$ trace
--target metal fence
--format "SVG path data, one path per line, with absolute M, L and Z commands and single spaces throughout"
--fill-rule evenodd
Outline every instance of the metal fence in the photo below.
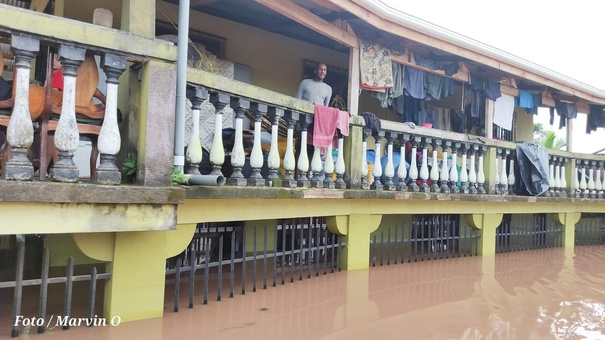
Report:
M 478 256 L 478 241 L 480 234 L 478 230 L 465 225 L 461 225 L 459 215 L 441 214 L 431 215 L 414 215 L 409 227 L 403 223 L 398 226 L 388 227 L 384 230 L 375 232 L 370 242 L 370 259 L 372 267 L 392 264 L 459 257 Z
M 28 333 L 37 328 L 37 333 L 43 333 L 52 325 L 62 327 L 65 331 L 75 324 L 72 320 L 76 320 L 78 325 L 96 324 L 99 319 L 95 313 L 95 304 L 98 280 L 103 280 L 111 278 L 111 273 L 98 273 L 97 268 L 93 267 L 89 275 L 74 275 L 75 262 L 72 256 L 66 262 L 66 275 L 61 277 L 49 277 L 50 263 L 50 249 L 44 245 L 42 253 L 40 278 L 30 279 L 24 279 L 24 268 L 26 264 L 26 235 L 16 235 L 16 248 L 15 281 L 0 281 L 0 289 L 13 289 L 13 305 L 11 337 L 17 337 L 23 333 Z M 72 299 L 74 288 L 74 282 L 88 281 L 89 285 L 86 318 L 72 318 Z M 55 323 L 51 323 L 52 314 L 47 318 L 47 304 L 49 297 L 48 288 L 49 284 L 65 284 L 62 315 L 55 317 Z M 38 312 L 36 316 L 22 315 L 22 304 L 24 296 L 23 288 L 29 286 L 40 286 Z M 28 263 L 40 260 L 29 258 Z M 32 237 L 44 238 L 44 234 Z M 34 316 L 38 322 L 32 322 Z
M 605 244 L 605 214 L 583 214 L 583 219 L 576 224 L 575 229 L 575 245 L 601 245 Z
M 496 253 L 501 253 L 537 249 L 557 247 L 561 247 L 563 243 L 563 227 L 557 226 L 552 222 L 547 219 L 546 214 L 534 214 L 530 215 L 524 214 L 515 215 L 516 219 L 513 221 L 513 215 L 509 214 L 505 214 L 500 225 L 496 230 Z
M 167 261 L 166 276 L 170 283 L 174 283 L 174 311 L 178 313 L 182 277 L 184 272 L 188 282 L 189 308 L 193 308 L 197 280 L 201 282 L 203 304 L 207 304 L 210 295 L 215 295 L 217 302 L 221 300 L 228 281 L 229 297 L 234 297 L 235 291 L 241 287 L 242 296 L 250 287 L 254 293 L 260 285 L 264 290 L 269 285 L 276 286 L 280 281 L 282 285 L 287 281 L 301 280 L 322 274 L 341 270 L 340 255 L 343 244 L 339 242 L 338 236 L 329 232 L 323 218 L 283 220 L 274 226 L 244 226 L 237 223 L 204 223 L 198 224 L 191 244 L 183 253 Z

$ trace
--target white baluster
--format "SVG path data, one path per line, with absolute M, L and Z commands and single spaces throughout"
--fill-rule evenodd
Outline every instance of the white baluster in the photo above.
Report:
M 381 141 L 381 136 L 375 136 L 375 148 L 374 161 L 373 170 L 372 174 L 374 178 L 374 182 L 372 183 L 371 188 L 377 190 L 383 190 L 383 185 L 381 182 L 382 171 L 382 167 L 380 159 Z
M 196 91 L 196 95 L 191 99 L 192 129 L 187 148 L 186 157 L 189 164 L 186 174 L 199 175 L 199 165 L 202 161 L 203 157 L 203 153 L 200 138 L 200 123 L 199 121 L 201 105 L 204 100 L 204 97 L 207 98 L 208 94 L 206 90 L 199 88 Z
M 587 184 L 587 188 L 589 192 L 590 197 L 595 197 L 596 193 L 594 179 L 594 175 L 593 177 L 594 172 L 593 165 L 594 165 L 594 161 L 590 161 L 590 162 L 587 161 L 589 176 L 588 182 Z
M 581 171 L 580 188 L 582 196 L 583 197 L 588 197 L 588 190 L 586 176 L 586 163 L 585 161 L 581 161 L 581 167 L 582 165 Z
M 420 186 L 420 191 L 424 192 L 428 192 L 431 190 L 430 189 L 427 183 L 427 179 L 429 178 L 429 174 L 427 156 L 427 145 L 428 141 L 423 143 L 422 144 L 422 153 L 421 166 L 419 174 L 419 176 L 422 181 L 421 188 Z
M 229 102 L 230 100 L 229 96 L 221 93 L 212 93 L 210 97 L 210 102 L 215 106 L 215 121 L 213 141 L 210 152 L 210 160 L 213 169 L 210 174 L 217 176 L 223 176 L 221 169 L 224 162 L 225 156 L 222 135 L 222 127 L 223 111 Z
M 309 168 L 309 161 L 307 151 L 307 131 L 309 123 L 306 116 L 302 116 L 303 121 L 301 123 L 301 139 L 299 155 L 298 162 L 298 187 L 308 187 L 310 184 L 307 177 Z
M 460 191 L 457 185 L 458 179 L 459 179 L 457 167 L 457 151 L 459 147 L 459 143 L 453 143 L 452 146 L 452 161 L 449 174 L 450 188 L 453 193 L 457 193 Z
M 558 159 L 559 158 L 555 158 L 555 172 L 554 181 L 555 191 L 555 195 L 560 196 L 561 187 L 561 183 L 560 179 L 561 175 L 560 170 L 560 163 Z
M 272 123 L 271 130 L 271 143 L 269 152 L 267 158 L 267 165 L 269 172 L 266 182 L 266 186 L 275 186 L 276 181 L 279 181 L 280 175 L 279 176 L 280 159 L 278 139 L 279 135 L 279 123 L 280 119 L 284 114 L 283 110 L 278 108 L 271 107 L 268 111 L 268 114 L 271 119 Z
M 418 178 L 419 175 L 417 165 L 417 141 L 413 139 L 412 143 L 411 158 L 411 162 L 409 172 L 409 180 L 410 178 L 409 185 L 411 190 L 415 192 L 416 192 L 420 189 L 419 188 L 416 182 Z
M 460 178 L 461 186 L 461 192 L 463 193 L 467 193 L 469 192 L 468 187 L 469 177 L 467 169 L 467 156 L 468 146 L 464 145 L 462 153 L 461 166 Z
M 561 169 L 560 186 L 562 190 L 561 193 L 562 196 L 566 196 L 567 186 L 566 178 L 565 173 L 565 159 L 562 159 Z
M 548 180 L 550 189 L 550 194 L 553 195 L 554 193 L 555 182 L 554 177 L 554 161 L 551 156 L 551 158 L 549 164 L 549 176 Z
M 320 151 L 320 147 L 316 146 L 315 145 L 313 155 L 311 161 L 311 170 L 313 174 L 311 181 L 311 187 L 318 188 L 323 187 L 323 180 L 320 175 L 322 168 L 321 155 Z
M 323 184 L 323 187 L 333 189 L 335 185 L 332 179 L 333 174 L 335 169 L 335 165 L 332 153 L 333 150 L 331 142 L 327 149 L 324 164 L 324 170 L 325 176 Z M 365 159 L 365 154 L 361 157 Z M 367 172 L 367 162 L 366 164 L 366 174 Z
M 512 156 L 509 162 L 510 165 L 509 168 L 510 169 L 508 178 L 509 194 L 512 195 L 514 194 L 514 187 L 516 179 L 515 176 L 514 165 L 515 163 L 514 158 L 516 157 Z
M 495 189 L 495 194 L 499 194 L 501 193 L 500 186 L 500 177 L 499 156 L 498 158 L 499 151 L 498 153 L 499 150 L 496 151 L 495 164 L 495 171 L 496 171 L 494 183 Z
M 405 180 L 407 175 L 406 163 L 405 158 L 406 160 L 405 153 L 406 144 L 405 140 L 399 140 L 401 141 L 400 152 L 400 161 L 398 167 L 397 175 L 398 177 L 398 181 L 397 190 L 403 191 L 407 191 L 407 188 Z
M 477 182 L 477 189 L 480 194 L 484 194 L 485 192 L 484 183 L 485 183 L 484 162 L 484 151 L 483 149 L 479 149 L 479 161 L 478 165 Z
M 7 129 L 7 141 L 12 152 L 4 170 L 5 179 L 10 180 L 32 180 L 34 171 L 33 167 L 27 156 L 27 150 L 33 142 L 34 132 L 29 107 L 29 82 L 31 66 L 31 61 L 35 57 L 39 50 L 39 40 L 33 38 L 17 35 L 12 35 L 11 42 L 11 47 L 15 57 L 14 67 L 16 72 L 15 93 L 13 108 Z
M 367 155 L 367 135 L 364 131 L 364 134 L 362 144 L 362 149 L 361 170 L 361 185 L 362 189 L 369 189 L 367 175 L 368 174 Z
M 476 194 L 477 192 L 476 182 L 477 182 L 476 168 L 475 157 L 476 148 L 473 144 L 473 146 L 471 146 L 471 153 L 469 167 L 469 190 L 471 194 Z
M 501 188 L 501 194 L 504 194 L 503 195 L 508 193 L 507 185 L 508 183 L 508 179 L 506 171 L 506 159 L 508 154 L 507 150 L 503 150 L 502 157 L 502 166 L 500 178 Z M 511 167 L 511 171 L 512 173 L 512 169 Z
M 448 186 L 449 175 L 448 164 L 448 154 L 447 150 L 448 146 L 447 145 L 448 143 L 444 141 L 442 145 L 442 167 L 440 172 L 441 190 L 442 193 L 448 193 L 450 192 L 450 188 Z M 455 168 L 455 166 L 452 167 Z
M 284 179 L 282 182 L 282 187 L 297 187 L 297 182 L 293 176 L 296 164 L 294 152 L 294 132 L 295 118 L 297 117 L 292 117 L 293 113 L 289 111 L 287 114 L 287 143 L 283 163 L 285 174 Z
M 337 189 L 346 189 L 346 183 L 344 180 L 344 174 L 346 170 L 344 159 L 344 137 L 340 136 L 338 139 L 338 153 L 335 166 L 335 170 L 337 177 L 335 184 Z
M 387 145 L 387 162 L 385 166 L 384 172 L 385 178 L 385 185 L 384 183 L 385 190 L 396 190 L 393 180 L 392 180 L 395 174 L 394 168 L 393 155 L 393 137 L 390 133 L 387 137 L 388 144 Z
M 602 198 L 602 189 L 601 174 L 601 170 L 599 165 L 597 165 L 595 177 L 595 187 L 597 198 Z
M 439 179 L 439 175 L 438 156 L 437 158 L 438 150 L 437 152 L 438 145 L 437 147 L 438 142 L 437 140 L 433 140 L 432 145 L 432 166 L 431 166 L 429 178 L 430 178 L 432 182 L 431 189 L 432 192 L 436 192 L 439 191 L 439 187 L 437 182 Z
M 580 180 L 578 174 L 578 168 L 581 164 L 579 160 L 576 160 L 576 168 L 574 172 L 573 171 L 574 185 L 574 191 L 573 196 L 575 197 L 579 196 L 580 190 Z

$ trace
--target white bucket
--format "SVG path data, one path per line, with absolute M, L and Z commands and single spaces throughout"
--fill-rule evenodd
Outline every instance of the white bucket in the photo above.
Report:
M 98 8 L 94 10 L 93 17 L 93 24 L 94 24 L 110 28 L 114 27 L 113 26 L 113 15 L 111 11 L 107 9 L 102 8 Z

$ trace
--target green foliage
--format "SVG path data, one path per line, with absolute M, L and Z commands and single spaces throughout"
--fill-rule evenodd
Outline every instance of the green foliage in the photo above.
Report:
M 171 177 L 171 185 L 173 186 L 177 186 L 182 184 L 187 181 L 188 176 L 183 173 L 183 170 L 178 167 L 174 166 L 173 167 Z
M 555 132 L 551 131 L 545 130 L 541 123 L 537 123 L 533 127 L 534 144 L 540 145 L 548 149 L 560 150 L 566 147 L 566 139 L 557 137 Z
M 124 179 L 126 183 L 134 183 L 136 182 L 137 160 L 137 153 L 135 152 L 133 153 L 129 153 L 123 163 L 122 168 L 122 169 L 125 173 L 125 179 Z

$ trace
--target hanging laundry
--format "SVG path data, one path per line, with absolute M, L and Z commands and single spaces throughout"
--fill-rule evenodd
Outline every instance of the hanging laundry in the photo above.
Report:
M 431 70 L 435 70 L 437 67 L 436 63 L 432 60 L 418 55 L 414 55 L 414 60 L 415 58 L 416 65 L 431 69 Z
M 495 81 L 491 80 L 488 79 L 485 84 L 485 96 L 491 100 L 494 101 L 499 98 L 501 97 L 500 83 Z
M 605 127 L 605 106 L 597 105 L 590 105 L 590 109 L 589 114 L 587 118 L 586 133 L 590 134 L 592 131 L 596 131 L 597 128 L 601 127 Z
M 577 116 L 577 108 L 575 103 L 563 102 L 555 99 L 555 107 L 560 119 L 559 129 L 560 129 L 566 126 L 566 119 L 575 119 Z
M 451 63 L 439 65 L 438 68 L 439 69 L 444 70 L 444 71 L 447 76 L 451 76 L 458 72 L 458 71 L 460 67 L 458 62 L 451 62 Z
M 538 109 L 542 104 L 542 93 L 540 92 L 541 93 L 536 93 L 532 94 L 533 100 L 533 108 L 525 108 L 525 111 L 529 114 L 537 115 L 538 113 Z
M 445 98 L 454 94 L 454 89 L 453 80 L 448 78 L 443 77 L 435 74 L 425 73 L 425 85 L 427 93 L 432 97 L 437 100 L 441 100 Z
M 363 89 L 374 90 L 383 90 L 393 87 L 393 77 L 390 54 L 389 50 L 379 44 L 360 40 L 360 58 L 361 80 L 361 86 Z
M 494 103 L 494 123 L 504 129 L 510 131 L 512 130 L 512 123 L 514 114 L 515 98 L 512 96 L 506 94 L 502 94 L 501 97 L 497 98 Z
M 337 109 L 316 104 L 314 108 L 314 116 L 313 131 L 311 139 L 313 146 L 325 147 L 329 146 L 332 141 L 338 127 L 341 126 L 341 133 L 348 135 L 348 113 Z M 346 120 L 346 131 L 344 128 L 345 123 L 344 120 Z
M 532 93 L 526 90 L 519 90 L 519 107 L 531 109 L 534 108 L 533 95 Z
M 392 62 L 393 87 L 387 89 L 383 92 L 372 91 L 374 90 L 369 91 L 370 95 L 371 95 L 379 100 L 382 108 L 386 108 L 392 105 L 393 99 L 398 97 L 402 95 L 404 91 L 403 82 L 403 74 L 404 66 L 398 63 Z
M 418 99 L 425 99 L 426 95 L 424 83 L 424 72 L 420 70 L 410 67 L 405 67 L 404 72 L 404 88 L 407 93 L 412 97 Z
M 381 130 L 381 120 L 377 117 L 376 117 L 374 113 L 370 112 L 364 112 L 360 115 L 364 118 L 365 126 L 370 129 L 370 130 L 373 136 L 374 135 L 378 134 Z

